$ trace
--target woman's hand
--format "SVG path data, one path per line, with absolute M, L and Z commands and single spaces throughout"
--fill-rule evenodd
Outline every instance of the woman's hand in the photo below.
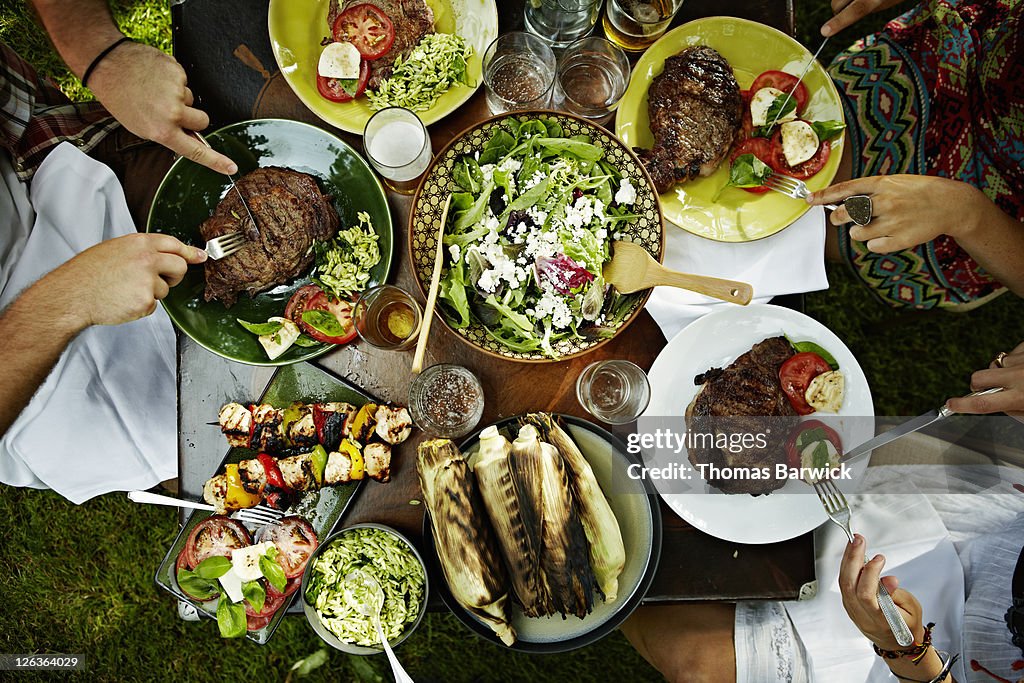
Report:
M 973 392 L 995 387 L 1003 387 L 1004 391 L 983 396 L 952 398 L 947 403 L 948 407 L 956 413 L 967 414 L 986 414 L 1004 412 L 1015 417 L 1024 418 L 1024 342 L 1002 358 L 1000 362 L 993 361 L 989 368 L 975 372 L 970 380 Z
M 843 604 L 850 618 L 862 633 L 880 648 L 890 650 L 903 648 L 896 641 L 878 604 L 877 594 L 880 575 L 885 562 L 884 557 L 877 555 L 865 565 L 864 561 L 866 544 L 864 538 L 857 534 L 853 543 L 847 545 L 840 567 L 839 584 Z M 898 580 L 892 576 L 882 579 L 894 602 L 899 609 L 911 631 L 917 644 L 923 641 L 924 631 L 921 605 L 911 593 L 898 587 Z
M 851 225 L 849 232 L 851 238 L 865 242 L 870 252 L 887 253 L 904 250 L 927 242 L 944 233 L 958 239 L 968 232 L 974 232 L 990 218 L 993 212 L 1002 213 L 982 192 L 970 184 L 934 176 L 910 175 L 887 176 L 874 176 L 842 182 L 809 195 L 806 200 L 813 205 L 834 204 L 840 205 L 830 216 L 831 223 L 838 226 L 850 222 L 850 216 L 841 202 L 852 195 L 869 195 L 872 202 L 872 219 L 868 225 Z
M 821 27 L 822 36 L 829 37 L 858 21 L 866 15 L 895 6 L 904 0 L 851 0 L 832 0 L 831 5 L 835 16 Z

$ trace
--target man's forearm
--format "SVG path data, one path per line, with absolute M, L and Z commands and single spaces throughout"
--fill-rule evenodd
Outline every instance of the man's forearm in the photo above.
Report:
M 32 0 L 32 3 L 59 53 L 69 67 L 80 78 L 92 61 L 106 48 L 122 36 L 113 19 L 107 0 Z
M 4 352 L 0 359 L 0 420 L 0 435 L 4 434 L 28 403 L 37 389 L 44 381 L 69 343 L 85 326 L 73 310 L 63 304 L 69 300 L 61 295 L 60 286 L 51 276 L 47 276 L 26 290 L 0 316 L 0 339 L 4 339 Z

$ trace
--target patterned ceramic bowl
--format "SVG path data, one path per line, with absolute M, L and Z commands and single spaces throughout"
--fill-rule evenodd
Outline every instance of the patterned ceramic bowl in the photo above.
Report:
M 632 208 L 637 217 L 617 226 L 615 231 L 622 240 L 640 244 L 660 262 L 663 258 L 664 240 L 658 196 L 647 172 L 635 154 L 611 133 L 598 125 L 570 115 L 553 112 L 512 112 L 485 120 L 464 131 L 453 139 L 434 159 L 416 193 L 410 219 L 409 247 L 417 283 L 425 298 L 428 289 L 436 256 L 437 230 L 446 198 L 454 191 L 453 168 L 461 157 L 479 152 L 506 118 L 554 120 L 561 125 L 565 137 L 582 134 L 589 136 L 592 142 L 604 150 L 605 158 L 635 187 L 637 195 Z M 629 311 L 615 327 L 613 336 L 564 339 L 554 344 L 556 359 L 539 352 L 520 352 L 511 349 L 489 335 L 485 327 L 475 319 L 468 326 L 456 329 L 445 310 L 439 305 L 437 311 L 440 318 L 460 339 L 490 355 L 523 362 L 555 362 L 579 356 L 601 345 L 622 332 L 639 314 L 647 300 L 650 289 L 629 296 Z

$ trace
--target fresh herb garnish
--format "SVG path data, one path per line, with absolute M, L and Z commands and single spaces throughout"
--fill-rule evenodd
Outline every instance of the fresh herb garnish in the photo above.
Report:
M 259 563 L 260 570 L 271 585 L 280 592 L 284 592 L 287 582 L 287 578 L 283 570 L 276 560 L 277 552 L 276 548 L 270 548 L 265 555 L 260 556 Z
M 242 583 L 242 591 L 244 599 L 249 602 L 257 613 L 262 612 L 266 598 L 266 591 L 258 580 Z
M 213 598 L 220 591 L 215 581 L 208 580 L 200 577 L 193 572 L 183 567 L 177 571 L 177 582 L 181 589 L 191 596 L 199 600 L 208 600 Z
M 845 128 L 845 124 L 839 121 L 831 120 L 827 121 L 810 122 L 809 124 L 817 136 L 820 141 L 828 140 L 839 135 Z
M 231 560 L 226 557 L 218 556 L 205 559 L 196 566 L 195 572 L 200 578 L 211 580 L 218 579 L 231 569 Z
M 216 614 L 220 635 L 224 638 L 232 638 L 243 637 L 247 631 L 247 623 L 245 610 L 243 603 L 232 603 L 225 595 L 218 603 Z
M 259 336 L 271 335 L 280 331 L 283 327 L 283 323 L 279 321 L 270 321 L 263 323 L 253 323 L 240 319 L 236 319 L 239 324 L 252 334 Z
M 345 330 L 335 315 L 327 311 L 317 310 L 310 310 L 302 312 L 302 320 L 318 331 L 326 336 L 333 337 L 344 336 Z

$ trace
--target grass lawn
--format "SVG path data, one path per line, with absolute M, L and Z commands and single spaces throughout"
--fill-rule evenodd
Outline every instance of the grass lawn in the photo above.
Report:
M 169 509 L 134 505 L 117 493 L 75 507 L 55 494 L 0 486 L 0 568 L 0 653 L 80 653 L 88 659 L 89 680 L 261 681 L 286 679 L 293 664 L 319 650 L 321 643 L 301 618 L 287 619 L 268 646 L 222 641 L 212 623 L 184 623 L 177 618 L 172 600 L 155 588 L 152 579 L 157 562 L 176 533 L 176 514 Z M 969 373 L 1024 339 L 1024 303 L 1009 294 L 972 313 L 900 315 L 878 303 L 844 268 L 830 268 L 831 289 L 807 296 L 807 310 L 844 339 L 866 369 L 879 414 L 914 415 L 941 404 L 946 397 L 967 392 Z M 618 635 L 571 654 L 545 657 L 515 655 L 478 640 L 450 615 L 431 614 L 400 652 L 403 662 L 418 681 L 656 681 L 661 679 Z M 23 2 L 0 0 L 0 37 L 28 58 L 44 73 L 51 74 L 74 99 L 89 97 L 52 52 L 44 35 L 27 15 Z M 170 45 L 169 13 L 164 2 L 120 0 L 114 4 L 118 18 L 132 37 L 168 49 Z M 353 658 L 331 651 L 327 663 L 303 680 L 358 681 L 391 680 L 385 658 Z M 796 0 L 801 40 L 814 50 L 820 40 L 816 29 L 829 14 L 825 0 Z M 855 37 L 853 29 L 829 44 L 826 61 Z M 880 21 L 862 23 L 860 33 Z

